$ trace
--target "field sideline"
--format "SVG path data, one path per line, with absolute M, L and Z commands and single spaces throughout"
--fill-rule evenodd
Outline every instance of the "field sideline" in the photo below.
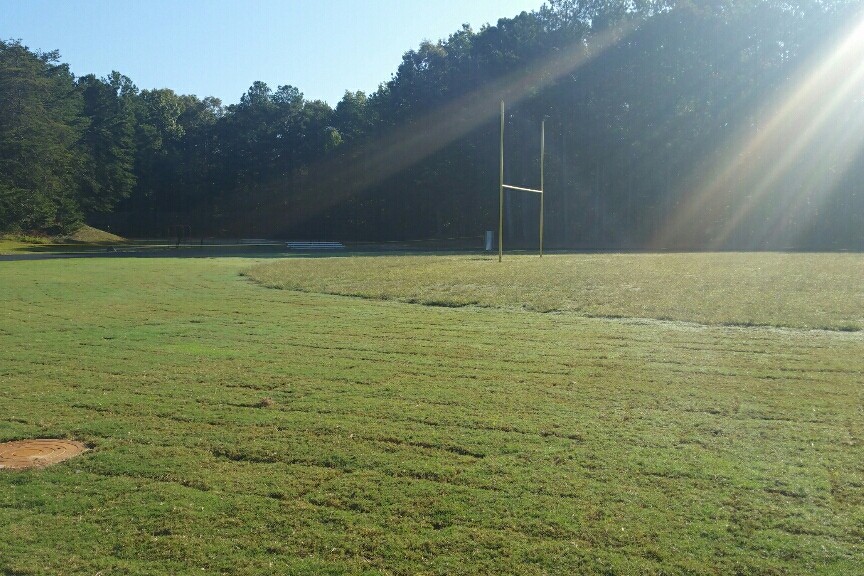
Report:
M 490 277 L 468 271 L 474 261 L 435 257 L 425 268 L 405 258 L 283 260 L 124 258 L 0 263 L 0 441 L 40 436 L 75 438 L 92 447 L 84 456 L 41 472 L 0 473 L 0 574 L 636 574 L 863 574 L 864 561 L 864 356 L 859 255 L 815 255 L 798 274 L 782 275 L 779 270 L 799 265 L 778 255 L 752 255 L 746 267 L 736 262 L 741 287 L 770 286 L 772 305 L 743 308 L 731 301 L 696 316 L 706 295 L 669 295 L 677 255 L 657 256 L 633 291 L 609 280 L 640 272 L 624 261 L 595 265 L 543 257 L 558 279 L 546 299 L 521 287 L 537 278 L 535 263 L 509 260 L 513 274 L 488 303 L 479 297 Z M 722 281 L 719 264 L 703 261 L 707 281 Z M 374 277 L 382 279 L 379 293 L 364 292 Z M 786 328 L 726 326 L 721 324 L 762 324 Z M 595 298 L 581 298 L 588 284 Z M 363 299 L 319 292 L 352 293 Z

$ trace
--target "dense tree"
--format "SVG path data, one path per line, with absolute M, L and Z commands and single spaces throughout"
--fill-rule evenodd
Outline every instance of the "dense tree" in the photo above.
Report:
M 59 63 L 59 54 L 55 52 L 32 52 L 17 41 L 0 42 L 0 230 L 65 230 L 80 221 L 82 214 L 76 196 L 75 176 L 84 161 L 77 146 L 85 124 L 82 112 L 82 101 L 67 66 Z
M 77 80 L 77 84 L 83 99 L 83 112 L 88 122 L 80 141 L 85 154 L 84 165 L 79 173 L 80 201 L 81 207 L 89 212 L 102 212 L 111 211 L 118 201 L 128 197 L 135 185 L 134 164 L 134 132 L 135 120 L 131 105 L 131 99 L 134 89 L 129 79 L 115 73 L 111 77 L 101 80 L 90 74 Z
M 359 143 L 368 132 L 375 121 L 368 109 L 368 99 L 365 93 L 361 91 L 353 92 L 346 91 L 343 97 L 337 105 L 333 117 L 334 126 L 339 133 L 341 142 L 347 144 Z
M 133 235 L 164 235 L 173 224 L 191 225 L 197 235 L 311 237 L 374 241 L 479 237 L 484 230 L 497 228 L 498 102 L 507 99 L 506 180 L 529 185 L 538 184 L 538 123 L 546 118 L 546 228 L 548 245 L 574 248 L 863 248 L 864 110 L 856 77 L 847 73 L 864 54 L 838 55 L 839 41 L 860 18 L 860 4 L 844 0 L 763 0 L 756 2 L 669 0 L 551 0 L 538 11 L 501 19 L 476 31 L 466 25 L 440 41 L 426 41 L 405 53 L 393 76 L 372 93 L 347 92 L 333 110 L 324 102 L 306 100 L 298 88 L 255 82 L 234 106 L 160 89 L 139 91 L 125 76 L 72 78 L 55 53 L 33 53 L 14 41 L 2 44 L 0 69 L 0 225 L 6 229 L 64 226 L 85 214 L 96 222 Z M 508 245 L 536 245 L 537 197 L 508 193 L 506 231 Z

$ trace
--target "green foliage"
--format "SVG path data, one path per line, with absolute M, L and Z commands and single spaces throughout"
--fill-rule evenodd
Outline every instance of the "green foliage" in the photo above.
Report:
M 343 97 L 336 106 L 333 120 L 342 139 L 347 143 L 358 141 L 368 134 L 373 121 L 368 110 L 368 99 L 365 93 L 361 91 L 352 92 L 346 91 Z
M 82 102 L 75 90 L 73 78 L 66 65 L 58 64 L 59 53 L 34 53 L 16 41 L 0 41 L 0 230 L 36 230 L 65 231 L 71 229 L 80 222 L 81 212 L 75 197 L 74 176 L 84 160 L 77 146 L 83 127 L 80 117 Z
M 0 230 L 44 231 L 50 233 L 69 233 L 79 227 L 86 212 L 111 210 L 117 201 L 129 195 L 135 182 L 133 167 L 133 118 L 130 107 L 131 81 L 115 72 L 109 79 L 100 80 L 91 75 L 75 80 L 65 64 L 59 64 L 58 52 L 34 52 L 16 41 L 0 42 Z
M 112 78 L 100 80 L 91 74 L 79 79 L 77 83 L 84 102 L 84 113 L 90 121 L 81 142 L 86 152 L 86 167 L 81 177 L 80 203 L 86 211 L 110 211 L 118 201 L 129 196 L 136 182 L 134 171 L 134 118 L 130 94 L 123 94 L 124 90 L 134 90 L 129 79 L 121 76 L 115 72 Z
M 52 241 L 51 237 L 28 234 L 6 234 L 1 239 L 23 244 L 29 244 L 40 245 L 49 243 Z
M 864 557 L 862 383 L 861 334 L 628 321 L 478 308 L 455 309 L 266 289 L 236 277 L 251 261 L 232 259 L 82 259 L 78 260 L 0 263 L 0 301 L 6 303 L 0 322 L 0 440 L 45 436 L 78 438 L 91 446 L 88 454 L 40 472 L 0 473 L 0 574 L 262 574 L 832 574 L 858 574 Z

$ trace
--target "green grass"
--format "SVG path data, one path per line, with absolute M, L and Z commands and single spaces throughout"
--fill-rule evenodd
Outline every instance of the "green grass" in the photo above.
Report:
M 517 307 L 539 312 L 564 311 L 589 316 L 664 319 L 723 325 L 758 325 L 855 331 L 864 328 L 864 254 L 685 253 L 661 254 L 546 255 L 542 260 L 534 256 L 506 256 L 502 264 L 492 257 L 452 256 L 381 257 L 286 260 L 261 265 L 249 271 L 250 277 L 269 287 L 449 306 Z
M 0 254 L 8 254 L 42 252 L 55 252 L 78 251 L 122 244 L 127 241 L 121 237 L 83 224 L 78 230 L 67 236 L 44 236 L 28 234 L 10 234 L 0 235 Z
M 47 246 L 51 246 L 53 242 L 50 238 L 22 235 L 0 235 L 0 254 L 11 254 L 30 251 L 34 249 L 42 250 Z
M 0 441 L 32 437 L 72 437 L 90 444 L 91 452 L 40 472 L 0 473 L 0 574 L 772 574 L 863 574 L 864 559 L 864 333 L 726 327 L 642 320 L 614 320 L 479 307 L 447 308 L 268 289 L 237 275 L 255 262 L 239 259 L 118 259 L 0 263 Z M 335 261 L 294 259 L 285 264 L 326 273 Z

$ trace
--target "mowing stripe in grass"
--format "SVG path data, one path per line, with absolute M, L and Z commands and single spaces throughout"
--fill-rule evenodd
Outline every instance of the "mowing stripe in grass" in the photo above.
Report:
M 0 301 L 15 303 L 0 314 L 0 440 L 37 436 L 74 437 L 93 446 L 85 456 L 38 473 L 0 474 L 0 572 L 42 574 L 128 573 L 136 574 L 232 573 L 359 574 L 471 573 L 550 574 L 654 573 L 855 574 L 864 560 L 864 375 L 862 334 L 623 321 L 478 308 L 437 308 L 262 288 L 236 274 L 253 263 L 236 260 L 113 259 L 0 264 Z

